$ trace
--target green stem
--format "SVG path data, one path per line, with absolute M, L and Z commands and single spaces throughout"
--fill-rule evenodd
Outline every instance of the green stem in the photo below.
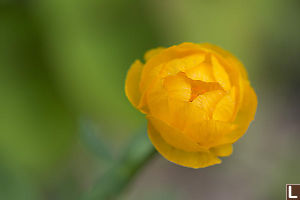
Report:
M 139 171 L 153 156 L 156 152 L 145 133 L 136 136 L 129 145 L 124 152 L 123 156 L 101 177 L 92 190 L 84 199 L 87 200 L 99 200 L 116 199 L 123 190 L 124 190 Z

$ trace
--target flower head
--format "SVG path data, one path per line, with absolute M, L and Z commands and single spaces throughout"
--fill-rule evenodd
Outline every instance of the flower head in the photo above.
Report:
M 199 168 L 221 163 L 220 157 L 229 156 L 232 152 L 232 144 L 238 140 L 246 131 L 256 112 L 257 102 L 256 94 L 250 85 L 244 66 L 230 53 L 210 44 L 203 44 L 184 43 L 168 48 L 159 48 L 148 51 L 145 55 L 145 65 L 138 60 L 133 63 L 127 74 L 125 89 L 126 94 L 131 103 L 138 109 L 145 114 L 148 120 L 148 135 L 156 149 L 168 160 L 187 167 Z

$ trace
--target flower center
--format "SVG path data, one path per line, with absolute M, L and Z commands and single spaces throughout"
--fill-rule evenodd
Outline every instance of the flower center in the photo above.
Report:
M 190 99 L 189 101 L 191 102 L 200 95 L 201 95 L 207 92 L 217 90 L 223 90 L 219 83 L 215 82 L 204 82 L 199 80 L 195 80 L 189 79 L 191 86 L 191 94 Z
M 175 75 L 173 75 L 169 76 L 164 79 L 164 87 L 167 91 L 170 98 L 172 98 L 184 101 L 191 102 L 195 99 L 200 95 L 204 94 L 204 93 L 216 90 L 223 90 L 219 83 L 215 82 L 206 82 L 198 80 L 193 80 L 187 77 L 187 76 L 184 72 L 180 72 Z

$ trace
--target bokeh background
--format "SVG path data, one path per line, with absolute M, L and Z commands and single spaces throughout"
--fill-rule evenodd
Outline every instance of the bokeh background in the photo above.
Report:
M 210 42 L 228 50 L 241 59 L 248 71 L 251 82 L 258 95 L 258 108 L 255 120 L 251 125 L 247 133 L 234 146 L 233 156 L 223 159 L 223 164 L 203 169 L 195 170 L 178 166 L 169 162 L 157 155 L 141 170 L 119 198 L 126 200 L 182 200 L 211 199 L 278 200 L 285 199 L 285 183 L 300 183 L 300 104 L 300 54 L 300 0 L 254 0 L 250 1 L 234 0 L 126 0 L 0 0 L 0 200 L 72 200 L 81 199 L 82 194 L 88 193 L 111 166 L 112 160 L 117 159 L 133 137 L 139 133 L 145 134 L 146 121 L 143 116 L 131 106 L 124 94 L 124 80 L 130 64 L 137 58 L 141 59 L 146 50 L 160 46 L 168 46 L 186 41 L 199 43 Z

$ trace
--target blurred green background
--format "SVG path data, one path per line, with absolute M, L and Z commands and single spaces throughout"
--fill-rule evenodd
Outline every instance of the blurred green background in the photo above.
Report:
M 137 58 L 141 59 L 146 50 L 160 46 L 168 46 L 186 41 L 199 43 L 210 42 L 228 50 L 241 59 L 248 71 L 251 82 L 258 95 L 258 108 L 255 121 L 250 127 L 246 135 L 234 145 L 235 150 L 232 156 L 224 159 L 222 164 L 204 169 L 196 170 L 180 167 L 169 162 L 157 155 L 143 168 L 118 199 L 133 200 L 182 200 L 209 199 L 280 200 L 285 198 L 285 183 L 300 183 L 300 126 L 299 122 L 300 104 L 300 54 L 300 0 L 255 0 L 251 1 L 233 0 L 146 0 L 142 1 L 134 0 L 0 0 L 0 200 L 72 200 L 81 199 L 82 194 L 89 193 L 102 176 L 111 179 L 106 174 L 111 165 L 118 159 L 129 142 L 138 132 L 146 135 L 144 116 L 134 109 L 124 95 L 124 80 L 130 64 Z

